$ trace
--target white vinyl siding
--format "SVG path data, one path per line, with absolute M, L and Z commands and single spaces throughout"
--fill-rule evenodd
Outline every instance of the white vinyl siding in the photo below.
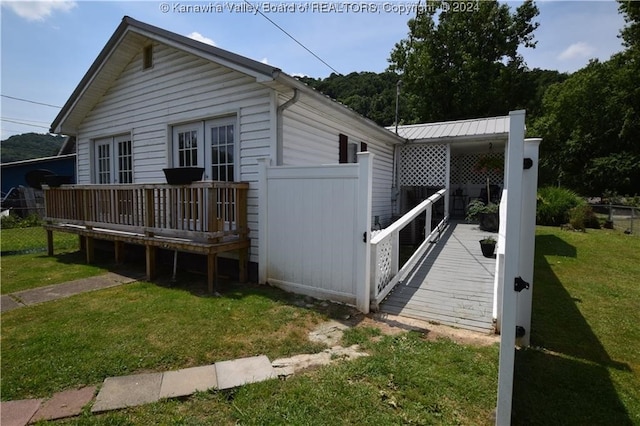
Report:
M 333 117 L 322 115 L 302 101 L 294 104 L 284 111 L 283 132 L 283 165 L 311 165 L 334 164 L 339 163 L 339 134 L 345 134 L 349 141 L 357 144 L 352 149 L 359 152 L 361 143 L 367 143 L 367 151 L 374 153 L 373 170 L 372 216 L 378 216 L 384 227 L 390 222 L 393 212 L 392 195 L 393 175 L 393 145 L 379 140 L 356 129 L 346 121 L 339 121 Z
M 142 72 L 142 50 L 125 68 L 78 128 L 78 183 L 90 183 L 95 172 L 94 165 L 90 163 L 91 141 L 107 134 L 130 132 L 135 142 L 133 146 L 133 178 L 136 183 L 165 182 L 163 168 L 172 166 L 173 149 L 170 143 L 174 126 L 234 114 L 236 118 L 235 141 L 240 158 L 236 162 L 239 170 L 233 170 L 237 180 L 251 183 L 248 198 L 248 218 L 252 244 L 250 261 L 257 262 L 258 227 L 257 158 L 272 155 L 271 141 L 273 133 L 271 123 L 275 108 L 272 90 L 257 82 L 253 78 L 157 42 L 153 48 L 153 67 Z

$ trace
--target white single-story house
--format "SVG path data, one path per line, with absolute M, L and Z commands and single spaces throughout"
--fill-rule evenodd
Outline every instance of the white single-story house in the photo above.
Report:
M 421 256 L 427 256 L 452 217 L 464 218 L 467 203 L 473 198 L 500 201 L 500 225 L 492 309 L 500 327 L 523 326 L 528 336 L 531 298 L 521 293 L 523 285 L 506 285 L 515 280 L 532 282 L 538 140 L 524 142 L 524 111 L 514 111 L 503 117 L 403 126 L 388 130 L 322 94 L 279 69 L 133 19 L 125 17 L 52 123 L 51 132 L 75 136 L 77 157 L 76 184 L 44 189 L 49 250 L 53 254 L 53 231 L 78 233 L 83 239 L 88 261 L 93 259 L 93 239 L 113 240 L 118 261 L 126 243 L 145 245 L 148 279 L 154 278 L 157 249 L 191 252 L 207 256 L 209 289 L 213 290 L 218 255 L 238 260 L 241 281 L 250 275 L 253 280 L 311 296 L 353 304 L 365 313 L 376 308 Z M 202 168 L 202 180 L 180 184 L 168 184 L 162 169 L 183 169 Z M 399 259 L 401 230 L 419 247 L 403 267 Z M 514 360 L 507 350 L 501 354 L 501 368 Z M 505 171 L 478 166 L 481 160 L 502 166 Z M 508 347 L 513 348 L 514 333 L 503 333 Z

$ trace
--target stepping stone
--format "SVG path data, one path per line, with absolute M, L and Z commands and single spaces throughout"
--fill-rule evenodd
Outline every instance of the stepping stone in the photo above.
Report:
M 209 389 L 217 387 L 216 369 L 215 365 L 210 365 L 165 372 L 163 376 L 159 397 L 162 398 L 169 398 L 187 396 L 199 391 L 205 391 Z
M 3 426 L 22 426 L 26 425 L 40 407 L 43 400 L 41 399 L 31 399 L 29 400 L 25 400 L 5 401 L 0 403 L 0 424 Z
M 218 384 L 218 389 L 222 390 L 232 388 L 246 384 L 258 382 L 274 378 L 278 378 L 269 360 L 265 355 L 220 362 L 215 364 Z
M 163 373 L 152 373 L 150 374 L 144 374 L 111 378 L 106 378 L 93 406 L 91 410 L 93 413 L 112 410 L 154 402 L 159 400 L 160 389 L 162 381 Z
M 82 408 L 88 404 L 93 398 L 96 390 L 95 386 L 78 389 L 74 389 L 61 392 L 54 394 L 52 398 L 43 403 L 31 420 L 33 422 L 41 420 L 53 420 L 80 415 L 82 411 Z
M 0 298 L 0 312 L 7 312 L 14 309 L 25 306 L 17 302 L 8 295 L 2 295 Z

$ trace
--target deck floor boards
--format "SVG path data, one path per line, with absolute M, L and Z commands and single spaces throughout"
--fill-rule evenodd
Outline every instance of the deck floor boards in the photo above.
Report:
M 430 321 L 452 326 L 479 331 L 488 332 L 493 329 L 493 293 L 495 269 L 495 258 L 483 258 L 478 241 L 489 233 L 480 230 L 477 225 L 451 222 L 443 233 L 439 242 L 428 252 L 428 256 L 418 262 L 403 281 L 399 282 L 379 308 L 382 312 Z

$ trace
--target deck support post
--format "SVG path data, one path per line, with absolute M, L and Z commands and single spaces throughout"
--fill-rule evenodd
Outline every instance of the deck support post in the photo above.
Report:
M 115 260 L 116 264 L 120 264 L 123 262 L 124 252 L 124 242 L 120 241 L 114 241 Z
M 47 235 L 47 252 L 48 256 L 53 256 L 54 254 L 53 235 L 53 231 L 49 230 L 46 231 Z
M 240 283 L 246 283 L 248 280 L 248 276 L 247 272 L 248 266 L 248 249 L 244 248 L 239 250 L 239 279 Z
M 156 275 L 156 247 L 150 245 L 146 245 L 146 272 L 147 280 L 151 281 L 155 279 Z
M 208 288 L 209 294 L 213 294 L 215 287 L 216 273 L 217 253 L 209 253 L 207 256 L 208 272 L 207 276 Z
M 85 246 L 86 260 L 88 264 L 90 264 L 94 263 L 95 258 L 94 253 L 94 238 L 89 236 L 86 236 L 84 240 L 85 240 Z

